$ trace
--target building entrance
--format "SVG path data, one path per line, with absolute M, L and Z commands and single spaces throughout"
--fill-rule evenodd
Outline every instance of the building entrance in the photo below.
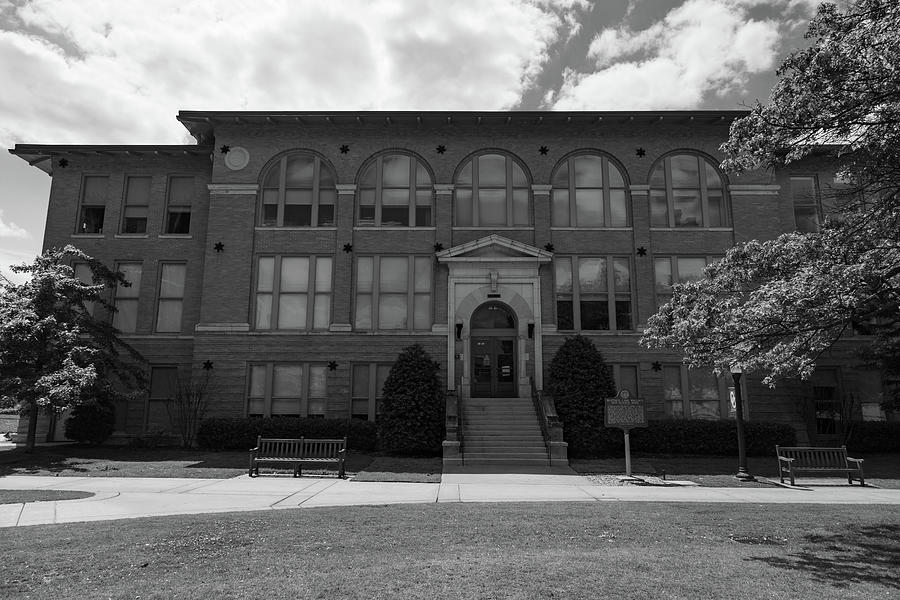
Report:
M 515 315 L 506 307 L 495 302 L 481 307 L 472 315 L 471 330 L 472 384 L 471 393 L 473 397 L 517 397 L 516 350 L 516 328 Z

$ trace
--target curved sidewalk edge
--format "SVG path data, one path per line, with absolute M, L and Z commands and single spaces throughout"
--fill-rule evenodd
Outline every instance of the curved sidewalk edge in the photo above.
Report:
M 478 477 L 446 474 L 441 483 L 385 483 L 319 478 L 271 476 L 250 479 L 246 476 L 223 480 L 197 479 L 8 476 L 0 478 L 0 490 L 68 490 L 92 492 L 93 497 L 76 500 L 47 501 L 0 505 L 0 527 L 107 520 L 141 517 L 337 506 L 432 503 L 600 501 L 825 504 L 883 504 L 900 505 L 900 490 L 853 486 L 744 488 L 665 487 L 643 486 L 600 486 L 579 475 L 486 475 Z

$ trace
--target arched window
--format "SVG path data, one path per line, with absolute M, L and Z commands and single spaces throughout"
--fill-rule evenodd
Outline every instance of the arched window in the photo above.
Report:
M 651 227 L 730 227 L 730 217 L 727 213 L 727 204 L 725 200 L 724 182 L 713 164 L 702 156 L 691 154 L 678 154 L 668 156 L 658 162 L 651 174 L 650 181 Z
M 263 180 L 259 225 L 265 227 L 292 227 L 335 226 L 336 178 L 330 167 L 317 156 L 304 154 L 292 154 L 284 156 L 270 167 Z
M 404 226 L 423 227 L 432 226 L 432 178 L 423 164 L 414 157 L 401 154 L 389 154 L 380 156 L 366 168 L 360 179 L 360 191 L 357 224 L 363 226 Z
M 530 192 L 528 179 L 522 167 L 511 158 L 500 154 L 483 154 L 469 160 L 461 169 L 455 183 L 455 225 L 463 227 L 500 227 L 531 226 Z
M 626 191 L 625 179 L 616 165 L 604 156 L 585 154 L 570 157 L 555 170 L 552 179 L 552 227 L 629 227 L 631 223 Z

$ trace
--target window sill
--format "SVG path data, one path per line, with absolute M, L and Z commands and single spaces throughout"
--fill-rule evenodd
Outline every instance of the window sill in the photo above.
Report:
M 309 230 L 317 231 L 337 231 L 337 226 L 310 226 L 288 227 L 264 226 L 256 226 L 255 231 L 311 231 Z
M 148 239 L 150 235 L 146 234 L 115 234 L 114 237 L 116 239 Z
M 190 239 L 193 237 L 192 234 L 159 234 L 158 238 L 163 239 Z
M 94 234 L 82 234 L 76 233 L 71 235 L 72 238 L 85 239 L 102 239 L 106 237 L 105 234 L 100 233 Z
M 514 231 L 516 230 L 527 231 L 535 229 L 533 225 L 521 225 L 519 226 L 453 226 L 452 229 L 458 231 L 470 230 L 479 231 L 499 231 L 510 230 Z
M 733 232 L 733 227 L 714 227 L 692 226 L 685 226 L 683 227 L 651 227 L 649 231 L 676 231 L 680 232 L 691 231 L 712 231 Z
M 550 227 L 551 231 L 633 231 L 633 227 L 628 226 L 626 227 Z
M 429 231 L 435 231 L 437 227 L 431 226 L 386 226 L 364 225 L 357 225 L 353 227 L 354 231 Z

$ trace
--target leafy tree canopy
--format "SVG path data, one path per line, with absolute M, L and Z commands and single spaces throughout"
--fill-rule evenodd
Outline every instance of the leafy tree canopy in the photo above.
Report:
M 30 417 L 27 447 L 33 447 L 38 410 L 65 409 L 88 400 L 108 403 L 125 393 L 121 390 L 143 388 L 145 378 L 141 356 L 117 337 L 117 332 L 108 322 L 92 318 L 90 307 L 116 311 L 106 300 L 106 290 L 119 284 L 128 285 L 121 273 L 115 273 L 73 246 L 48 250 L 31 264 L 12 267 L 13 271 L 30 275 L 29 281 L 17 285 L 8 283 L 0 287 L 0 396 L 8 403 L 18 403 Z M 92 283 L 82 283 L 74 274 L 71 262 L 87 263 L 92 273 Z
M 853 328 L 865 327 L 877 335 L 868 351 L 890 373 L 891 355 L 900 356 L 900 324 L 897 305 L 900 300 L 900 214 L 897 191 L 900 186 L 900 34 L 900 5 L 894 0 L 855 0 L 842 12 L 833 4 L 821 4 L 809 27 L 810 47 L 792 53 L 777 72 L 780 78 L 767 105 L 756 104 L 748 116 L 733 122 L 729 139 L 720 147 L 727 157 L 722 166 L 733 172 L 780 167 L 808 157 L 823 161 L 839 175 L 837 184 L 823 189 L 823 201 L 833 214 L 818 233 L 789 233 L 770 241 L 752 241 L 735 246 L 720 262 L 707 267 L 705 280 L 676 285 L 672 300 L 650 319 L 641 343 L 649 347 L 675 347 L 683 349 L 689 365 L 712 365 L 723 371 L 736 363 L 748 371 L 763 371 L 767 384 L 788 376 L 809 377 L 819 356 Z

